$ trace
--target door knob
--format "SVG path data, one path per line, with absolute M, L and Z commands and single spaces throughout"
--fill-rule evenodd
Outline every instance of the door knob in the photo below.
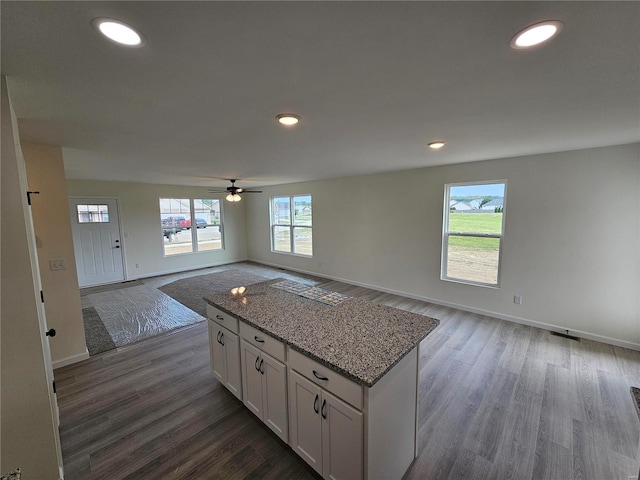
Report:
M 55 329 L 51 328 L 50 330 L 45 333 L 46 336 L 55 337 L 56 333 Z

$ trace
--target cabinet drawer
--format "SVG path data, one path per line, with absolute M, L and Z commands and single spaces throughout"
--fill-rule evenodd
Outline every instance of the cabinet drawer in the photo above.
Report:
M 238 333 L 238 320 L 234 317 L 228 314 L 223 312 L 207 303 L 206 307 L 207 311 L 207 317 L 223 326 L 229 330 L 234 333 Z
M 248 342 L 282 362 L 286 362 L 285 347 L 283 343 L 253 327 L 243 322 L 239 322 L 240 328 L 240 336 Z
M 341 375 L 333 370 L 290 348 L 289 349 L 289 366 L 313 382 L 349 403 L 359 410 L 363 409 L 363 387 L 355 382 Z

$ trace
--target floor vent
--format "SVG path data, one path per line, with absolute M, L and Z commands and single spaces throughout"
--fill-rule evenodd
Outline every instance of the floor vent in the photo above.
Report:
M 551 330 L 551 334 L 555 336 L 557 336 L 571 340 L 578 341 L 580 341 L 580 338 L 578 337 L 563 333 L 552 331 Z

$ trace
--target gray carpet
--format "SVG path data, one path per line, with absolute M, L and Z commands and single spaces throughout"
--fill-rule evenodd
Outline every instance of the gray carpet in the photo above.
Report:
M 640 418 L 640 388 L 636 387 L 631 387 L 631 393 L 634 400 L 634 404 L 636 408 L 636 410 Z
M 268 280 L 268 279 L 260 276 L 234 269 L 230 269 L 222 272 L 202 275 L 183 279 L 170 283 L 159 288 L 159 290 L 173 298 L 195 312 L 206 318 L 206 304 L 203 297 L 208 295 L 230 291 L 234 287 L 245 286 Z
M 82 309 L 87 347 L 90 356 L 110 350 L 115 349 L 116 346 L 112 338 L 109 334 L 98 313 L 94 307 L 90 307 Z

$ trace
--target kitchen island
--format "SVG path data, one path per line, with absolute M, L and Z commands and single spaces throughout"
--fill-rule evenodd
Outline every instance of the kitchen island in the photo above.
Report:
M 235 289 L 231 293 L 206 296 L 213 372 L 218 379 L 285 442 L 325 478 L 400 479 L 416 456 L 417 442 L 417 391 L 419 344 L 439 323 L 435 319 L 315 287 L 282 279 L 277 279 Z

